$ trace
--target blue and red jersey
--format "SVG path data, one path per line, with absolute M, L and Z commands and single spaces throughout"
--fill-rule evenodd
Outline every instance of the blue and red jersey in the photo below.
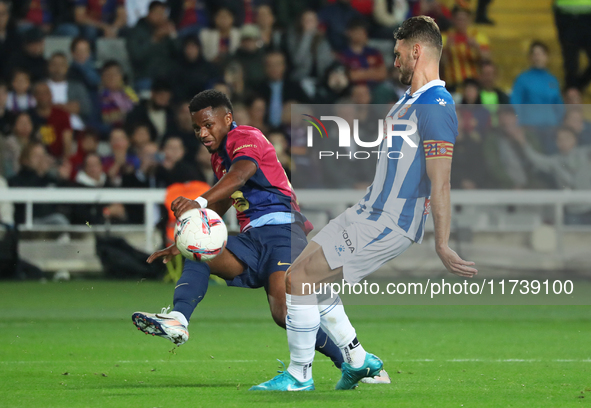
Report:
M 350 70 L 352 71 L 360 69 L 365 69 L 372 68 L 384 65 L 384 60 L 380 51 L 374 48 L 366 46 L 360 55 L 349 48 L 345 49 L 339 56 L 340 61 Z M 357 81 L 356 84 L 363 83 L 367 84 L 369 86 L 375 85 L 375 81 Z
M 237 126 L 234 122 L 218 151 L 211 155 L 211 162 L 217 182 L 230 168 L 232 164 L 240 160 L 249 160 L 256 164 L 257 169 L 254 175 L 237 191 L 232 194 L 233 204 L 236 209 L 241 232 L 245 231 L 250 228 L 266 225 L 299 223 L 307 233 L 313 228 L 310 222 L 300 213 L 295 194 L 287 177 L 277 157 L 274 147 L 266 138 L 259 129 L 248 126 Z

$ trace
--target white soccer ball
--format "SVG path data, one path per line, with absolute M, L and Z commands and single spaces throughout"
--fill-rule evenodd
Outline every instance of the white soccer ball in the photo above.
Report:
M 190 260 L 203 262 L 210 261 L 222 252 L 226 244 L 228 236 L 226 225 L 220 216 L 212 209 L 192 209 L 184 213 L 176 222 L 175 235 L 176 246 L 184 257 Z

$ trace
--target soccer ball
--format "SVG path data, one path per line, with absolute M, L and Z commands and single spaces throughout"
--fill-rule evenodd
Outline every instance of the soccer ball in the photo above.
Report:
M 190 260 L 203 262 L 210 261 L 222 252 L 226 244 L 228 235 L 226 226 L 221 217 L 214 210 L 201 208 L 188 210 L 176 221 L 175 236 L 176 246 L 184 257 Z

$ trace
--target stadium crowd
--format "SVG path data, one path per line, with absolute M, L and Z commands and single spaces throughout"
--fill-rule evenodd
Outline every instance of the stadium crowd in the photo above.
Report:
M 591 189 L 591 125 L 582 109 L 582 92 L 591 76 L 576 77 L 572 59 L 565 61 L 568 87 L 561 91 L 558 79 L 547 70 L 549 51 L 544 43 L 533 41 L 529 50 L 530 68 L 516 77 L 510 94 L 497 86 L 497 67 L 487 37 L 478 30 L 469 2 L 460 0 L 451 8 L 435 0 L 162 0 L 0 0 L 0 186 L 25 187 L 67 186 L 86 187 L 159 188 L 194 180 L 213 182 L 208 155 L 195 138 L 187 105 L 193 94 L 212 87 L 228 94 L 233 102 L 235 122 L 260 128 L 274 146 L 288 175 L 295 170 L 299 175 L 292 180 L 295 188 L 365 188 L 371 181 L 374 171 L 356 171 L 346 176 L 317 160 L 297 130 L 292 129 L 291 104 L 394 104 L 405 90 L 392 64 L 393 32 L 409 15 L 429 15 L 435 19 L 443 32 L 442 76 L 458 104 L 459 133 L 453 154 L 452 187 L 459 189 L 501 188 L 510 189 L 544 188 Z M 36 205 L 35 223 L 142 222 L 142 218 L 122 205 L 80 207 L 65 213 L 56 205 Z M 14 217 L 0 207 L 0 219 L 8 223 L 24 221 L 23 209 L 17 206 Z M 565 30 L 561 25 L 560 37 L 564 56 L 573 55 Z M 492 24 L 479 4 L 476 19 L 481 23 Z M 580 216 L 591 218 L 591 213 L 584 208 Z

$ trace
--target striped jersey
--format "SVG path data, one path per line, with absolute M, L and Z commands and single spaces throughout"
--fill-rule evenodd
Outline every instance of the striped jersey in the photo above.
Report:
M 407 127 L 395 124 L 397 120 L 409 120 L 417 124 L 417 131 L 408 137 L 418 147 L 413 147 L 401 137 L 393 136 L 390 148 L 385 137 L 378 149 L 383 152 L 378 159 L 375 176 L 372 184 L 367 190 L 366 194 L 354 208 L 358 214 L 385 227 L 383 235 L 395 230 L 419 244 L 422 240 L 426 219 L 430 209 L 429 200 L 431 184 L 426 172 L 426 160 L 437 158 L 451 158 L 458 128 L 457 118 L 453 99 L 445 87 L 445 82 L 437 79 L 428 83 L 411 95 L 409 89 L 387 114 L 394 119 L 394 130 L 403 130 Z

